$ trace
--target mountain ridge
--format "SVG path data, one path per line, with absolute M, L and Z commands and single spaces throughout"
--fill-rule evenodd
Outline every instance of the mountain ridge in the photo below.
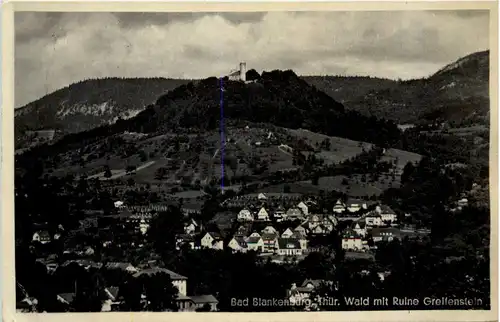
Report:
M 463 57 L 439 70 L 428 78 L 405 81 L 397 81 L 381 78 L 349 76 L 298 76 L 317 90 L 327 94 L 336 101 L 340 102 L 346 109 L 358 112 L 365 116 L 373 116 L 390 120 L 401 124 L 408 123 L 448 121 L 454 122 L 487 123 L 489 118 L 489 91 L 488 87 L 489 75 L 489 51 L 482 51 Z M 83 131 L 138 115 L 146 106 L 154 104 L 166 93 L 183 85 L 189 84 L 191 80 L 158 78 L 104 78 L 106 79 L 87 80 L 72 84 L 15 110 L 16 147 L 30 144 L 32 138 L 25 135 L 28 131 L 52 129 L 57 131 L 59 137 L 66 134 Z
M 359 82 L 354 82 L 350 79 L 336 76 L 316 77 L 306 77 L 309 83 L 333 97 L 335 97 L 349 109 L 358 111 L 365 115 L 371 115 L 392 120 L 399 123 L 438 122 L 442 121 L 459 122 L 463 119 L 470 123 L 489 124 L 489 49 L 467 55 L 445 66 L 426 78 L 401 81 L 363 77 L 356 78 Z M 350 86 L 346 91 L 345 86 Z

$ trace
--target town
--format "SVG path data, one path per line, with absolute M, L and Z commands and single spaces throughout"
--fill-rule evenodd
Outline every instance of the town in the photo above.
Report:
M 333 245 L 323 244 L 327 235 L 338 234 L 336 248 L 344 250 L 346 258 L 372 260 L 379 244 L 405 238 L 420 239 L 428 235 L 431 231 L 402 224 L 405 214 L 397 214 L 388 206 L 376 201 L 340 197 L 327 207 L 328 202 L 315 196 L 306 196 L 295 193 L 252 193 L 224 199 L 213 219 L 204 224 L 201 220 L 202 207 L 182 206 L 185 202 L 181 200 L 178 212 L 182 214 L 182 231 L 170 237 L 174 239 L 176 252 L 214 250 L 233 254 L 253 252 L 261 259 L 278 264 L 296 264 L 312 253 L 320 252 Z M 71 265 L 77 265 L 87 270 L 92 269 L 119 270 L 135 278 L 162 273 L 167 274 L 176 288 L 175 307 L 171 308 L 180 311 L 202 310 L 217 311 L 218 300 L 213 294 L 187 295 L 187 283 L 189 278 L 158 265 L 155 259 L 131 262 L 120 261 L 108 262 L 95 260 L 96 248 L 100 248 L 101 256 L 114 253 L 119 249 L 126 252 L 148 247 L 148 234 L 153 221 L 160 216 L 169 216 L 174 205 L 156 204 L 143 206 L 131 205 L 117 199 L 107 216 L 101 211 L 88 211 L 76 230 L 71 232 L 61 225 L 54 231 L 40 229 L 32 235 L 32 247 L 43 256 L 36 260 L 45 266 L 49 274 Z M 305 302 L 317 287 L 330 281 L 307 278 L 291 284 L 282 299 L 294 303 Z M 103 289 L 102 311 L 111 311 L 120 308 L 123 300 L 119 286 L 111 285 Z M 78 232 L 95 233 L 103 245 L 91 245 L 86 241 L 77 242 L 75 237 Z M 57 300 L 69 310 L 76 295 L 76 285 L 73 292 L 57 294 Z M 73 246 L 64 248 L 61 258 L 55 253 L 53 245 L 65 239 Z M 37 300 L 25 295 L 19 305 L 29 311 Z M 382 282 L 390 271 L 376 271 L 377 277 Z M 146 294 L 142 294 L 143 307 L 148 307 Z M 314 306 L 310 306 L 302 308 L 310 311 Z M 464 207 L 466 200 L 459 200 Z
M 492 239 L 490 212 L 490 188 L 494 183 L 490 166 L 490 55 L 486 41 L 490 24 L 486 10 L 478 15 L 444 12 L 439 15 L 425 11 L 394 12 L 389 19 L 383 11 L 342 13 L 338 12 L 194 13 L 67 13 L 19 12 L 16 20 L 16 90 L 14 157 L 13 194 L 15 210 L 12 230 L 15 244 L 15 274 L 16 308 L 20 313 L 86 312 L 208 312 L 244 312 L 475 310 L 491 310 L 490 244 Z M 451 25 L 463 31 L 437 29 L 446 19 L 465 20 Z M 73 38 L 87 23 L 99 26 Z M 293 17 L 292 29 L 277 23 Z M 480 37 L 462 35 L 478 27 Z M 431 28 L 419 22 L 424 18 L 434 21 Z M 31 66 L 41 65 L 44 75 Z

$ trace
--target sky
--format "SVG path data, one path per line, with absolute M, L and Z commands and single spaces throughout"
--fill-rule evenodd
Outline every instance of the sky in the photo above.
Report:
M 277 69 L 291 69 L 300 75 L 358 75 L 400 79 L 409 79 L 429 76 L 444 66 L 465 55 L 489 48 L 489 11 L 393 11 L 359 12 L 283 12 L 219 13 L 124 13 L 15 12 L 15 107 L 22 106 L 60 88 L 85 79 L 105 77 L 145 77 L 200 78 L 226 75 L 242 61 L 259 72 Z

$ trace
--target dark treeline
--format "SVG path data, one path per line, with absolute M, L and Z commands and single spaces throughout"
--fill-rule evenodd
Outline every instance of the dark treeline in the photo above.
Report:
M 384 146 L 391 146 L 400 142 L 401 133 L 395 123 L 364 116 L 354 111 L 346 111 L 343 106 L 326 94 L 309 85 L 290 71 L 274 71 L 263 74 L 257 82 L 245 85 L 239 82 L 223 81 L 224 92 L 221 92 L 221 85 L 218 79 L 212 78 L 179 86 L 157 100 L 156 104 L 149 106 L 135 117 L 125 120 L 118 120 L 115 124 L 102 126 L 94 129 L 65 136 L 52 145 L 47 144 L 36 147 L 24 154 L 23 158 L 29 160 L 34 156 L 42 158 L 46 156 L 61 153 L 70 149 L 77 149 L 106 137 L 126 131 L 149 133 L 176 131 L 181 128 L 197 128 L 205 130 L 218 128 L 220 120 L 220 101 L 223 94 L 224 117 L 230 119 L 239 119 L 255 122 L 264 122 L 290 128 L 305 128 L 315 132 L 375 143 Z

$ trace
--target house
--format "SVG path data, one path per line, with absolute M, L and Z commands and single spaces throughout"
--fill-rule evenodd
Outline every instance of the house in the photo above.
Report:
M 195 241 L 194 238 L 194 236 L 190 235 L 183 234 L 181 235 L 177 235 L 176 238 L 176 249 L 179 250 L 180 250 L 183 245 L 188 244 Z M 191 249 L 194 249 L 192 246 Z
M 118 297 L 119 288 L 117 287 L 105 287 L 104 290 L 105 299 L 102 305 L 101 312 L 108 312 L 113 311 L 113 307 L 119 304 Z
M 71 305 L 73 302 L 75 298 L 76 294 L 74 293 L 61 293 L 57 295 L 57 300 L 62 303 L 66 305 Z
M 249 238 L 252 237 L 261 237 L 261 236 L 258 232 L 254 232 L 248 236 Z
M 247 209 L 243 209 L 238 213 L 237 220 L 240 221 L 253 221 L 254 219 L 254 217 L 252 213 Z
M 354 232 L 363 237 L 365 237 L 367 232 L 367 229 L 366 222 L 363 221 L 353 222 L 353 226 L 352 228 Z
M 291 238 L 296 239 L 299 241 L 301 249 L 304 250 L 306 250 L 308 247 L 308 241 L 305 235 L 300 234 L 300 233 L 295 231 L 292 236 Z
M 251 236 L 246 239 L 247 246 L 249 251 L 257 251 L 262 252 L 264 249 L 264 242 L 262 238 L 263 237 L 257 236 Z
M 247 236 L 250 232 L 252 228 L 252 225 L 250 224 L 242 224 L 236 231 L 235 236 Z
M 263 234 L 277 234 L 277 233 L 276 229 L 272 226 L 267 226 L 260 232 Z
M 343 203 L 341 199 L 338 199 L 336 203 L 333 208 L 333 212 L 339 214 L 340 214 L 346 211 L 346 207 L 344 203 Z
M 257 215 L 258 220 L 267 221 L 269 221 L 269 215 L 265 208 L 263 206 L 259 211 Z
M 170 270 L 164 268 L 156 267 L 152 267 L 140 271 L 133 275 L 133 277 L 137 278 L 144 275 L 151 276 L 157 274 L 161 274 L 163 273 L 169 275 L 173 285 L 178 289 L 180 295 L 187 295 L 187 277 L 181 275 Z
M 381 220 L 384 222 L 387 222 L 392 223 L 397 221 L 397 215 L 389 206 L 383 205 L 379 205 L 381 206 L 377 206 L 376 205 L 375 212 L 381 216 Z
M 351 229 L 347 229 L 349 230 L 346 230 L 342 237 L 342 249 L 347 250 L 354 250 L 358 251 L 363 249 L 363 245 L 361 236 Z
M 124 202 L 122 201 L 115 201 L 114 204 L 115 208 L 123 208 L 124 206 Z
M 371 230 L 371 235 L 374 242 L 374 243 L 382 241 L 387 241 L 389 242 L 396 238 L 400 238 L 400 230 L 398 229 L 393 227 L 389 227 L 385 228 L 376 227 Z
M 349 199 L 346 203 L 346 207 L 349 212 L 357 212 L 363 209 L 367 209 L 367 205 L 364 201 L 356 199 Z
M 287 256 L 302 255 L 303 251 L 300 244 L 299 240 L 298 240 L 294 238 L 280 238 L 279 237 L 278 242 L 277 254 Z
M 294 232 L 298 233 L 303 236 L 306 236 L 307 235 L 307 231 L 306 228 L 305 228 L 301 225 L 297 226 L 294 230 Z
M 374 211 L 372 211 L 365 216 L 365 222 L 367 226 L 374 227 L 382 226 L 383 224 L 382 218 L 381 215 Z
M 301 201 L 297 206 L 297 208 L 298 208 L 302 211 L 305 216 L 308 216 L 308 207 L 305 203 Z
M 45 244 L 51 242 L 51 237 L 48 231 L 44 230 L 43 231 L 39 231 L 34 233 L 32 239 L 35 242 L 39 242 L 43 244 Z
M 286 213 L 283 207 L 281 205 L 274 211 L 273 215 L 276 221 L 279 222 L 280 222 L 285 219 L 286 215 Z
M 322 222 L 322 216 L 315 214 L 311 214 L 313 215 L 310 215 L 307 221 L 307 225 L 310 230 Z
M 264 244 L 263 251 L 266 252 L 274 252 L 277 246 L 278 235 L 275 233 L 270 233 L 268 234 L 264 234 L 262 235 L 262 239 Z
M 247 244 L 243 236 L 236 236 L 232 238 L 228 244 L 228 247 L 232 249 L 235 252 L 246 252 L 248 248 Z
M 37 299 L 33 297 L 26 297 L 20 301 L 19 300 L 16 304 L 16 312 L 21 313 L 33 313 L 37 312 L 37 308 L 36 307 L 38 303 Z
M 281 238 L 291 238 L 294 232 L 289 228 L 288 228 L 282 233 Z
M 263 193 L 259 193 L 257 197 L 258 200 L 266 200 L 268 199 L 266 195 Z
M 457 201 L 457 206 L 461 208 L 468 206 L 468 200 L 467 198 L 463 198 Z
M 304 218 L 304 216 L 301 209 L 299 208 L 290 208 L 286 213 L 287 220 L 291 220 L 302 219 Z
M 310 230 L 312 234 L 318 235 L 322 235 L 327 234 L 331 231 L 322 224 L 318 224 Z
M 291 304 L 297 303 L 298 304 L 304 304 L 306 299 L 310 298 L 313 291 L 322 285 L 329 285 L 333 284 L 332 282 L 321 280 L 306 279 L 298 288 L 294 282 L 291 287 L 287 292 L 287 296 Z
M 199 226 L 197 222 L 193 219 L 192 219 L 184 226 L 184 230 L 185 234 L 190 235 L 194 234 L 198 229 Z
M 148 222 L 145 218 L 141 218 L 140 222 L 139 223 L 139 231 L 140 231 L 142 235 L 145 235 L 149 229 L 150 226 Z
M 119 269 L 129 273 L 137 273 L 138 271 L 132 264 L 123 262 L 108 262 L 105 267 L 108 269 Z
M 217 311 L 217 307 L 218 301 L 213 295 L 200 295 L 198 296 L 189 296 L 192 302 L 192 306 L 191 308 L 192 310 L 203 309 L 207 308 L 208 311 Z
M 204 248 L 209 248 L 213 249 L 222 250 L 223 248 L 223 239 L 220 233 L 216 232 L 208 232 L 202 237 L 201 242 L 201 247 Z

